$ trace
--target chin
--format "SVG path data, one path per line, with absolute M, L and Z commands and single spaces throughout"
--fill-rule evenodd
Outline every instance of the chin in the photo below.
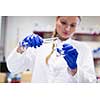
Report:
M 64 41 L 68 39 L 70 37 L 66 36 L 68 37 L 59 37 L 60 40 Z
M 69 35 L 66 35 L 62 36 L 62 38 L 67 39 L 71 36 Z

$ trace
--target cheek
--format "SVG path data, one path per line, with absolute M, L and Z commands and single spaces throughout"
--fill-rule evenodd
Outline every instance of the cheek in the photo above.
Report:
M 57 23 L 56 26 L 57 32 L 60 33 L 62 32 L 62 27 L 60 23 Z
M 74 29 L 72 29 L 71 28 L 70 33 L 72 33 L 76 31 L 75 27 Z

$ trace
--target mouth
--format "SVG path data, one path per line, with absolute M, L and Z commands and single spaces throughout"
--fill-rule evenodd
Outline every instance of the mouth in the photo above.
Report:
M 67 33 L 69 32 L 64 32 L 65 35 L 69 34 Z

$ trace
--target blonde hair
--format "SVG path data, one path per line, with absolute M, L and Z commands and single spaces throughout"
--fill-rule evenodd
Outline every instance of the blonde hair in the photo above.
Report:
M 46 63 L 48 66 L 48 61 L 53 53 L 54 52 L 55 44 L 53 43 L 52 47 L 52 51 L 50 53 L 46 58 Z M 57 37 L 58 34 L 56 28 L 55 31 L 53 33 L 52 38 L 55 37 Z M 81 17 L 79 16 L 77 16 L 79 19 L 81 22 Z M 59 15 L 58 18 L 60 17 Z
M 47 65 L 48 65 L 48 61 L 53 53 L 54 52 L 55 44 L 53 42 L 52 46 L 52 50 L 48 56 L 46 57 L 46 61 L 45 59 Z M 57 35 L 56 29 L 53 33 L 52 37 L 56 37 Z

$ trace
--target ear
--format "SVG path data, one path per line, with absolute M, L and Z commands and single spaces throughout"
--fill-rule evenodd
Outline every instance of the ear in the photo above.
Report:
M 57 16 L 56 19 L 57 22 L 58 20 L 60 17 L 61 16 Z

